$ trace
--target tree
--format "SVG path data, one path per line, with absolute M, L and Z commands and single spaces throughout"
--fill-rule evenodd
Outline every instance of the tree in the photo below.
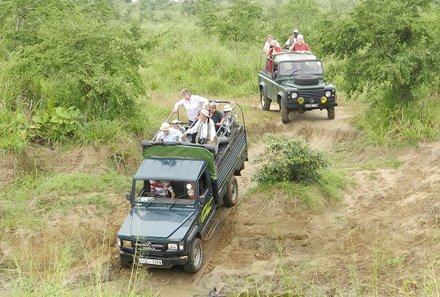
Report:
M 8 29 L 2 32 L 2 36 L 8 49 L 11 53 L 8 61 L 3 63 L 7 79 L 14 82 L 16 93 L 10 95 L 8 110 L 24 108 L 27 114 L 32 114 L 59 106 L 67 108 L 75 105 L 87 119 L 101 118 L 112 119 L 123 117 L 131 117 L 136 110 L 135 106 L 136 98 L 143 90 L 143 84 L 138 73 L 140 61 L 136 40 L 132 35 L 130 28 L 114 21 L 113 8 L 105 1 L 94 1 L 20 0 L 7 7 L 9 18 L 2 19 L 2 27 Z M 9 82 L 1 80 L 0 84 L 7 86 Z
M 368 87 L 369 92 L 376 90 L 383 91 L 390 103 L 405 100 L 411 100 L 420 96 L 422 90 L 427 89 L 438 83 L 438 73 L 440 69 L 440 62 L 438 49 L 439 43 L 439 23 L 428 17 L 431 13 L 431 0 L 363 0 L 347 16 L 331 21 L 329 16 L 321 25 L 321 49 L 324 54 L 333 54 L 344 62 L 340 70 L 344 77 L 344 87 L 350 95 L 356 92 L 362 92 Z
M 198 17 L 198 24 L 205 29 L 206 33 L 217 34 L 221 41 L 232 41 L 249 42 L 254 43 L 263 39 L 264 34 L 263 32 L 266 25 L 265 19 L 262 8 L 258 4 L 254 4 L 248 0 L 237 0 L 225 6 L 212 0 L 200 0 L 195 3 L 196 16 Z

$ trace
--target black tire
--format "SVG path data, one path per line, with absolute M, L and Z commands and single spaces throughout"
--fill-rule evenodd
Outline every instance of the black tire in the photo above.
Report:
M 125 257 L 121 257 L 120 255 L 120 263 L 123 268 L 131 268 L 133 264 L 132 260 Z
M 281 111 L 282 121 L 284 124 L 289 123 L 289 112 L 288 110 L 282 102 L 281 104 Z
M 202 241 L 198 238 L 194 238 L 194 239 L 191 244 L 188 256 L 188 260 L 186 264 L 183 266 L 184 270 L 188 273 L 194 273 L 198 272 L 201 268 L 203 264 L 204 258 L 204 252 L 202 244 Z
M 328 108 L 327 109 L 327 113 L 328 119 L 333 120 L 335 117 L 335 107 L 333 106 Z
M 223 201 L 225 206 L 227 207 L 231 207 L 236 205 L 238 201 L 238 185 L 237 180 L 235 176 L 232 176 L 229 182 L 226 194 L 225 195 Z
M 260 99 L 261 109 L 264 110 L 268 110 L 270 109 L 271 101 L 271 100 L 266 97 L 263 93 L 264 92 L 260 92 Z

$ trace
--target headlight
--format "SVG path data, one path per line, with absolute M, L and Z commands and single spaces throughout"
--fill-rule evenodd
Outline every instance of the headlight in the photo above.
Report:
M 304 100 L 305 101 L 303 97 L 299 97 L 297 100 L 297 103 L 301 105 L 304 104 Z
M 329 98 L 331 97 L 332 93 L 331 91 L 326 91 L 325 94 L 326 97 Z
M 127 248 L 132 248 L 132 245 L 130 240 L 120 240 L 120 247 Z
M 298 95 L 297 93 L 293 92 L 291 95 L 292 100 L 293 99 L 296 99 Z
M 324 104 L 327 102 L 327 98 L 323 96 L 322 98 L 321 96 L 321 103 Z
M 168 250 L 173 251 L 177 251 L 178 249 L 178 244 L 176 243 L 168 243 Z
M 119 238 L 117 238 L 117 243 L 118 247 L 121 247 L 121 239 Z
M 182 251 L 184 250 L 184 242 L 183 241 L 179 243 L 179 250 Z

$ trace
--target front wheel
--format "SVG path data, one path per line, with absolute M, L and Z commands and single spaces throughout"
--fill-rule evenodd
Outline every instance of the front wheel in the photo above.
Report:
M 330 119 L 331 120 L 335 118 L 335 107 L 333 106 L 328 108 L 327 109 L 327 113 L 328 119 Z
M 289 112 L 285 105 L 282 103 L 281 102 L 281 107 L 282 121 L 284 124 L 289 123 Z
M 120 263 L 123 268 L 131 268 L 133 264 L 133 263 L 132 259 L 128 258 L 129 257 L 124 257 L 120 255 Z
M 270 109 L 271 101 L 271 100 L 267 98 L 268 97 L 264 95 L 263 92 L 260 92 L 260 99 L 261 109 L 264 110 L 268 110 Z
M 232 177 L 228 185 L 227 191 L 224 197 L 224 205 L 228 207 L 231 207 L 237 204 L 238 198 L 238 185 L 237 180 L 235 176 L 232 176 Z
M 202 244 L 202 242 L 199 238 L 195 238 L 192 242 L 190 248 L 189 254 L 188 255 L 188 259 L 187 263 L 183 266 L 184 270 L 189 273 L 194 273 L 198 272 L 201 268 L 203 264 L 204 258 L 204 252 Z

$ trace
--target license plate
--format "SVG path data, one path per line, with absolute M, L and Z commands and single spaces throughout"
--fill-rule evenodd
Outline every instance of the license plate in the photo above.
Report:
M 145 264 L 154 265 L 158 265 L 158 266 L 162 265 L 162 260 L 154 259 L 143 258 L 139 258 L 139 264 Z
M 318 104 L 305 104 L 306 109 L 307 108 L 317 107 L 320 105 Z

